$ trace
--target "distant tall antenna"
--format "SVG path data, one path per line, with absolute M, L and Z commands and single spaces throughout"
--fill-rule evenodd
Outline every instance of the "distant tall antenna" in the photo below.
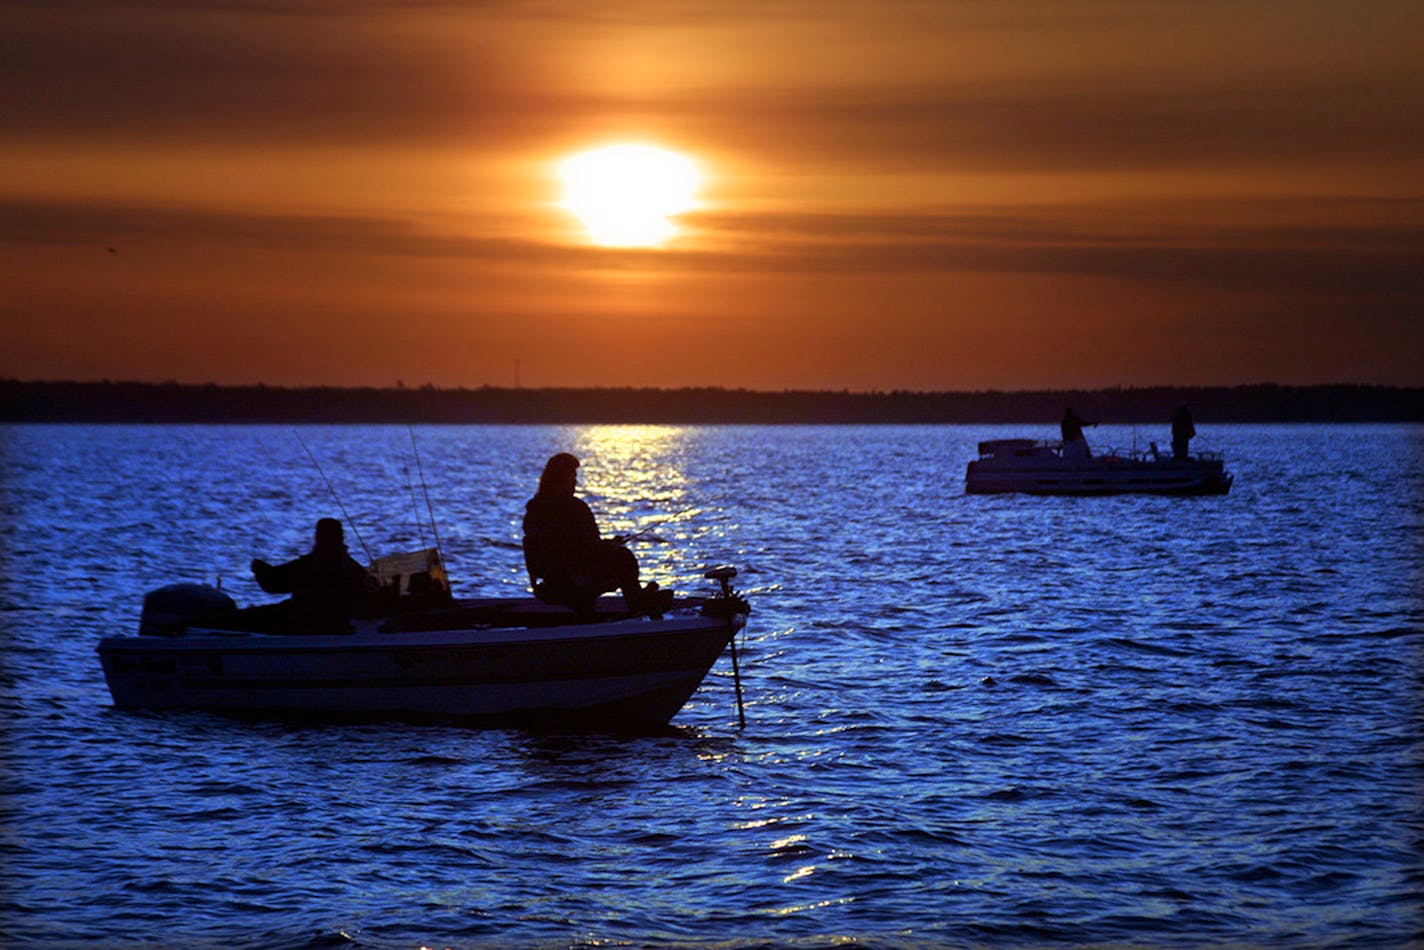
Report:
M 520 389 L 520 359 L 516 358 L 514 361 L 514 389 Z

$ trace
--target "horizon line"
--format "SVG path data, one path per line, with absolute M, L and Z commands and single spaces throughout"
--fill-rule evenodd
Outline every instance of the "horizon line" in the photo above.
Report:
M 304 391 L 447 392 L 698 392 L 743 393 L 757 395 L 781 395 L 870 396 L 911 395 L 915 396 L 1076 393 L 1264 389 L 1306 390 L 1315 389 L 1368 389 L 1424 392 L 1424 384 L 1335 381 L 1304 383 L 1262 381 L 1235 383 L 1177 383 L 1047 386 L 1012 388 L 937 389 L 882 388 L 866 389 L 802 388 L 760 389 L 707 384 L 675 386 L 627 385 L 555 385 L 533 386 L 482 383 L 478 385 L 445 385 L 428 382 L 412 386 L 398 381 L 394 384 L 377 384 L 232 382 L 122 379 L 22 379 L 14 377 L 0 377 L 0 386 L 135 386 L 206 389 Z

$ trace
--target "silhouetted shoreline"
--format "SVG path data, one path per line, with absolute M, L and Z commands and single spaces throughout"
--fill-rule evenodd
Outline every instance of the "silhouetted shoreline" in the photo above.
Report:
M 1345 385 L 1288 386 L 1261 384 L 1226 387 L 1158 387 L 1067 390 L 948 392 L 761 391 L 713 388 L 654 389 L 650 388 L 367 388 L 246 386 L 121 382 L 61 382 L 0 380 L 0 423 L 371 424 L 1038 424 L 1055 422 L 1069 404 L 1085 417 L 1109 424 L 1165 422 L 1179 403 L 1188 400 L 1199 423 L 1302 423 L 1424 422 L 1424 387 Z

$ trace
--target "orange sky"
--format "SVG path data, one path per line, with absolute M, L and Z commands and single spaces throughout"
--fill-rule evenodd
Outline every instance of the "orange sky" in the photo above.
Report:
M 522 385 L 964 390 L 1167 384 L 1365 382 L 1424 385 L 1424 5 L 1414 0 L 1083 0 L 816 0 L 758 3 L 550 0 L 344 0 L 0 0 L 0 377 L 289 384 L 482 386 Z M 555 165 L 576 150 L 617 140 L 655 143 L 696 158 L 708 179 L 675 240 L 658 249 L 597 248 L 559 205 Z

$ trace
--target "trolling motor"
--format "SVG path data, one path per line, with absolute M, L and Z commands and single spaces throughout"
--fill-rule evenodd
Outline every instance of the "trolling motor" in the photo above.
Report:
M 736 614 L 747 614 L 750 610 L 747 600 L 732 590 L 730 582 L 737 574 L 736 569 L 728 564 L 706 571 L 703 577 L 720 582 L 720 596 L 705 603 L 703 607 L 704 615 L 725 617 L 727 623 L 740 728 L 745 728 L 746 723 L 736 641 L 736 628 L 733 618 Z
M 721 592 L 718 597 L 706 600 L 702 603 L 702 611 L 705 616 L 724 617 L 729 619 L 736 614 L 750 614 L 750 605 L 746 599 L 731 588 L 730 582 L 737 574 L 736 568 L 729 565 L 724 565 L 709 570 L 703 574 L 705 578 L 719 582 Z

